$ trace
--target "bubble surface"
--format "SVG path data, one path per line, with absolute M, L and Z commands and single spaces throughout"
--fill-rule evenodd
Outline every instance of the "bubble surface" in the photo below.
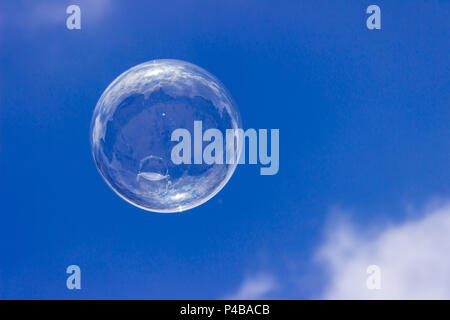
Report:
M 107 183 L 117 194 L 130 203 L 143 209 L 156 212 L 180 212 L 197 206 L 207 201 L 223 188 L 235 170 L 236 164 L 217 163 L 209 164 L 194 164 L 194 121 L 202 121 L 203 132 L 211 128 L 219 129 L 223 134 L 223 150 L 226 150 L 225 133 L 227 129 L 242 128 L 239 112 L 231 96 L 220 81 L 203 69 L 195 65 L 177 60 L 154 60 L 136 66 L 126 71 L 114 80 L 103 93 L 96 106 L 91 122 L 91 130 L 90 134 L 93 157 L 99 171 Z M 187 129 L 191 133 L 192 157 L 191 164 L 173 164 L 171 157 L 172 148 L 180 142 L 171 140 L 172 131 L 179 128 Z M 233 147 L 236 154 L 240 153 L 240 147 L 237 143 Z M 211 142 L 201 142 L 203 150 Z

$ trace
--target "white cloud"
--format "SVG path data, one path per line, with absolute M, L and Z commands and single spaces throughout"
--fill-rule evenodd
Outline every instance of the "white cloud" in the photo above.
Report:
M 450 299 L 450 205 L 426 209 L 421 220 L 408 221 L 400 225 L 388 227 L 370 237 L 367 230 L 355 230 L 350 223 L 340 223 L 332 230 L 317 256 L 324 265 L 329 275 L 329 282 L 325 289 L 323 298 L 330 299 Z M 369 276 L 366 272 L 368 265 L 378 265 L 381 270 L 381 290 L 369 290 L 366 285 L 366 281 Z
M 266 298 L 269 293 L 273 292 L 276 288 L 276 284 L 274 279 L 270 276 L 266 274 L 261 274 L 255 277 L 247 278 L 241 285 L 241 286 L 237 292 L 225 298 L 231 300 L 243 300 L 262 299 Z

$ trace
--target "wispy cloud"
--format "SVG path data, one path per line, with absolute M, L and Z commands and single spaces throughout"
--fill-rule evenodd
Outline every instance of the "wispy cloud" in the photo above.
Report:
M 357 229 L 351 223 L 343 222 L 336 226 L 329 234 L 325 242 L 316 255 L 326 268 L 329 278 L 329 282 L 324 291 L 323 298 L 330 299 L 450 299 L 450 205 L 443 205 L 425 210 L 420 220 L 413 220 L 407 221 L 400 225 L 388 227 L 371 236 L 363 229 Z M 369 276 L 366 271 L 369 265 L 376 265 L 380 267 L 381 273 L 381 290 L 369 290 L 366 285 L 366 281 Z
M 267 298 L 267 295 L 273 292 L 276 288 L 276 283 L 273 277 L 267 274 L 259 274 L 259 275 L 245 279 L 238 290 L 233 294 L 229 295 L 226 299 L 233 300 L 243 300 L 262 299 Z

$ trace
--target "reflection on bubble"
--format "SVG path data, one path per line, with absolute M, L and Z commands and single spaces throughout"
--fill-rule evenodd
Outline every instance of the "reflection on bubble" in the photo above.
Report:
M 194 121 L 202 121 L 203 131 L 214 127 L 224 132 L 228 129 L 236 129 L 242 127 L 239 113 L 231 97 L 223 85 L 213 76 L 201 68 L 190 63 L 174 60 L 154 60 L 136 66 L 123 73 L 109 85 L 97 103 L 91 122 L 91 143 L 94 159 L 101 174 L 110 187 L 125 200 L 143 209 L 159 212 L 174 212 L 183 211 L 197 206 L 205 202 L 223 188 L 235 170 L 237 164 L 193 164 L 174 164 L 171 160 L 171 150 L 179 142 L 171 141 L 171 133 L 178 128 L 183 128 L 192 133 Z M 233 146 L 237 155 L 240 151 L 240 145 Z M 207 142 L 203 142 L 203 149 Z

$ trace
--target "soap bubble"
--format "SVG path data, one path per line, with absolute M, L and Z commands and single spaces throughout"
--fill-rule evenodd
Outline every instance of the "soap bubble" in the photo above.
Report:
M 212 75 L 198 66 L 178 60 L 154 60 L 136 66 L 126 71 L 114 80 L 103 93 L 97 104 L 92 118 L 90 136 L 93 156 L 98 169 L 107 183 L 117 194 L 130 203 L 145 210 L 157 212 L 179 212 L 198 206 L 211 198 L 225 186 L 236 168 L 236 161 L 232 164 L 223 163 L 201 164 L 174 164 L 171 158 L 172 148 L 180 142 L 170 140 L 174 129 L 183 128 L 190 132 L 192 149 L 191 156 L 194 160 L 194 121 L 202 121 L 203 132 L 210 128 L 219 129 L 225 137 L 226 129 L 242 128 L 240 114 L 226 88 Z M 241 146 L 238 141 L 233 147 L 238 159 Z M 202 142 L 202 149 L 211 142 Z M 227 147 L 223 138 L 223 151 Z

